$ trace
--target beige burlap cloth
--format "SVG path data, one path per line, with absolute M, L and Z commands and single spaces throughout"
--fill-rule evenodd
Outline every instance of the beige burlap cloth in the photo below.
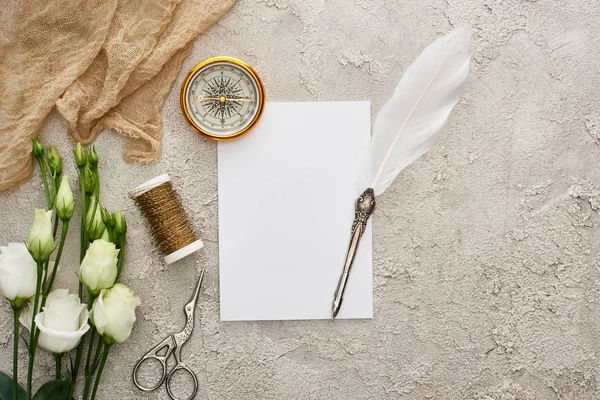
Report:
M 13 189 L 28 179 L 32 170 L 31 140 L 37 133 L 43 121 L 54 105 L 67 121 L 68 133 L 73 140 L 88 144 L 106 127 L 127 136 L 124 154 L 126 161 L 150 162 L 156 158 L 160 150 L 161 128 L 160 111 L 184 60 L 190 54 L 194 39 L 233 6 L 234 0 L 9 0 L 0 9 L 0 129 L 0 192 Z

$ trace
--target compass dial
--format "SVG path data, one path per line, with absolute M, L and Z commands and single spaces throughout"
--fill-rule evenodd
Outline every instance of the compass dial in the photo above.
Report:
M 264 103 L 264 90 L 259 77 L 251 67 L 239 60 L 227 57 L 216 57 L 202 62 L 190 71 L 184 82 L 181 92 L 181 105 L 184 116 L 193 129 L 199 133 L 217 140 L 229 140 L 239 137 L 251 129 L 261 116 Z

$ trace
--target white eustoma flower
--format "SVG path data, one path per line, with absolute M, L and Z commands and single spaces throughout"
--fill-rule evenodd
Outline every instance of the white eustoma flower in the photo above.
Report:
M 97 329 L 98 333 L 104 338 L 105 342 L 112 343 L 112 342 L 121 343 L 128 339 L 131 333 L 134 322 L 136 321 L 135 310 L 141 303 L 140 299 L 134 293 L 130 288 L 122 284 L 116 284 L 110 289 L 101 291 L 100 295 L 96 299 L 93 305 L 90 315 L 90 319 Z
M 38 344 L 41 348 L 57 354 L 68 352 L 78 345 L 83 335 L 89 330 L 87 305 L 81 303 L 77 294 L 69 294 L 68 289 L 58 289 L 51 292 L 48 296 L 44 307 L 42 311 L 36 315 L 35 321 L 36 327 L 40 330 L 40 334 Z M 29 331 L 31 328 L 31 323 L 33 304 L 31 301 L 29 306 L 22 314 L 19 320 Z
M 68 176 L 63 174 L 62 179 L 56 198 L 56 210 L 58 215 L 63 221 L 70 220 L 73 214 L 75 204 L 74 200 L 73 193 L 70 186 Z
M 36 209 L 33 224 L 29 234 L 27 246 L 35 261 L 42 262 L 47 261 L 54 248 L 54 239 L 52 231 L 52 211 L 47 211 L 43 209 Z
M 9 243 L 8 246 L 0 246 L 0 294 L 9 300 L 15 305 L 35 295 L 37 276 L 37 265 L 24 243 Z
M 97 239 L 89 247 L 79 269 L 79 275 L 80 279 L 88 288 L 92 294 L 97 295 L 102 289 L 106 289 L 112 287 L 117 277 L 117 269 L 118 255 L 119 251 L 114 244 L 103 239 Z

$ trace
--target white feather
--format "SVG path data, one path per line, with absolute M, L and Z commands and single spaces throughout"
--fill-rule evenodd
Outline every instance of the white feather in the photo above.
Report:
M 469 27 L 461 27 L 436 40 L 427 47 L 411 65 L 399 82 L 391 99 L 383 106 L 374 123 L 372 139 L 365 153 L 364 164 L 376 195 L 383 193 L 391 184 L 402 169 L 409 165 L 430 149 L 435 143 L 452 109 L 459 100 L 469 69 L 469 46 L 471 34 Z

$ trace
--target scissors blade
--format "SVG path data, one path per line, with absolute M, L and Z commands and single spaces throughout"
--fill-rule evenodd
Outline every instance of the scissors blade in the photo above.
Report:
M 201 287 L 205 270 L 205 268 L 203 268 L 196 284 L 196 287 L 193 295 L 188 304 L 195 306 L 199 297 Z

